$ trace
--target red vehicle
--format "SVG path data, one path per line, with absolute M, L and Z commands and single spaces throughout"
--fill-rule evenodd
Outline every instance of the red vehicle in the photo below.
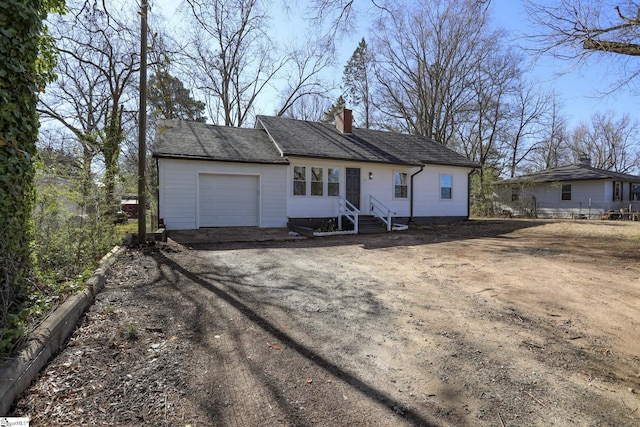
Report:
M 129 199 L 121 199 L 121 211 L 125 213 L 129 218 L 138 218 L 138 200 L 131 198 Z

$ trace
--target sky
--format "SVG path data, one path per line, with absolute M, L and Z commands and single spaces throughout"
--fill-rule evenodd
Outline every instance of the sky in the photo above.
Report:
M 575 62 L 555 59 L 549 56 L 544 56 L 531 66 L 528 74 L 530 78 L 535 79 L 543 90 L 553 90 L 559 95 L 562 105 L 562 112 L 566 117 L 570 125 L 575 125 L 582 121 L 587 122 L 594 113 L 612 111 L 619 117 L 629 113 L 632 119 L 640 119 L 635 107 L 640 99 L 640 94 L 633 95 L 623 88 L 605 96 L 621 76 L 615 66 L 616 57 L 609 62 L 605 60 L 587 62 L 578 68 Z M 491 4 L 493 20 L 496 25 L 506 29 L 516 44 L 522 44 L 522 34 L 535 32 L 530 23 L 520 0 L 492 0 Z M 358 28 L 349 36 L 344 36 L 338 46 L 338 57 L 336 75 L 341 76 L 343 67 L 351 56 L 361 38 L 367 35 L 368 25 L 365 19 L 360 19 Z M 304 30 L 304 24 L 293 15 L 287 16 L 280 15 L 275 17 L 273 25 L 281 36 L 287 38 L 296 37 L 296 33 Z M 176 0 L 151 0 L 155 13 L 161 12 L 169 21 L 179 19 L 175 9 L 180 2 Z M 264 104 L 258 114 L 272 114 L 277 106 Z M 366 17 L 367 0 L 357 0 L 356 5 L 360 5 L 361 17 Z M 280 0 L 274 0 L 276 8 L 280 9 Z M 297 10 L 306 2 L 297 2 Z
M 533 76 L 546 88 L 555 90 L 563 100 L 563 111 L 571 124 L 586 121 L 596 112 L 614 111 L 620 116 L 629 113 L 634 120 L 639 118 L 636 112 L 636 106 L 640 100 L 640 94 L 633 95 L 626 92 L 624 87 L 609 95 L 602 96 L 611 90 L 622 76 L 615 66 L 617 58 L 611 57 L 611 62 L 601 61 L 594 59 L 581 66 L 577 67 L 575 61 L 554 59 L 549 56 L 544 56 L 538 60 L 531 70 Z M 496 23 L 510 32 L 514 38 L 521 40 L 524 33 L 534 34 L 535 30 L 530 23 L 520 0 L 492 0 L 493 15 Z

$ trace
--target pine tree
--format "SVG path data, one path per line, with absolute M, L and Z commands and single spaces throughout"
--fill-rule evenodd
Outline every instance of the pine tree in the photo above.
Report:
M 370 86 L 369 81 L 370 75 L 371 59 L 365 39 L 363 38 L 344 68 L 343 75 L 343 81 L 345 94 L 352 108 L 362 114 L 365 128 L 370 128 Z
M 185 88 L 181 80 L 173 76 L 166 71 L 158 71 L 149 78 L 148 91 L 148 100 L 149 104 L 152 108 L 152 114 L 158 118 L 163 119 L 190 120 L 198 122 L 204 122 L 206 118 L 202 114 L 205 108 L 204 102 L 196 100 L 192 98 L 189 90 Z
M 324 118 L 322 119 L 322 123 L 335 123 L 335 115 L 345 107 L 346 102 L 342 95 L 340 95 L 335 102 L 324 114 Z

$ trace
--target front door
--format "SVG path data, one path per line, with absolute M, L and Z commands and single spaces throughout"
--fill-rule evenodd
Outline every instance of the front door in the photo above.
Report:
M 360 168 L 346 168 L 346 199 L 357 208 L 360 209 Z

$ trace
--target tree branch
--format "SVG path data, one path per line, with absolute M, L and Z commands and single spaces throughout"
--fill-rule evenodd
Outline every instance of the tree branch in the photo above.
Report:
M 586 39 L 583 44 L 583 48 L 588 50 L 609 52 L 614 53 L 633 56 L 640 56 L 640 45 L 631 43 L 608 41 L 597 40 L 591 39 Z

